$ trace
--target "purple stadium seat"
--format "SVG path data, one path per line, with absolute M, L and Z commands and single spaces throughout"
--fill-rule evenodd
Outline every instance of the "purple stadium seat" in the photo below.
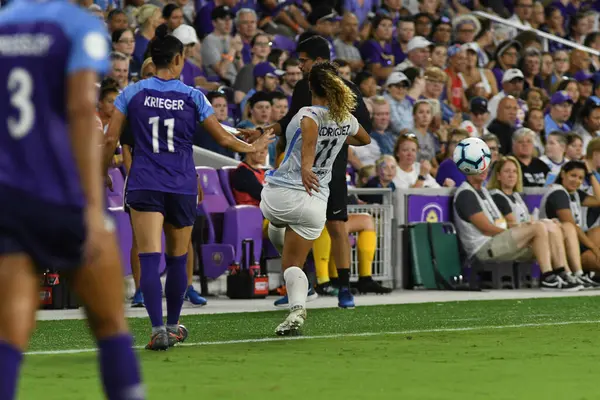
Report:
M 254 260 L 259 263 L 262 249 L 262 228 L 263 218 L 262 213 L 258 207 L 247 205 L 231 206 L 225 213 L 223 235 L 223 243 L 232 245 L 235 251 L 235 258 L 237 262 L 241 262 L 241 244 L 244 239 L 252 239 L 254 242 Z
M 132 244 L 132 230 L 128 215 L 124 211 L 120 210 L 118 211 L 112 211 L 111 213 L 115 221 L 116 227 L 116 231 L 120 249 L 120 254 L 125 276 L 129 275 L 131 274 L 130 257 L 130 252 Z
M 273 40 L 272 43 L 272 48 L 274 49 L 278 49 L 286 51 L 290 53 L 291 54 L 295 52 L 296 48 L 296 44 L 295 40 L 292 39 L 282 35 L 275 35 Z
M 236 203 L 233 194 L 232 188 L 230 183 L 231 173 L 236 170 L 237 167 L 231 166 L 227 166 L 218 170 L 218 173 L 223 191 L 225 196 L 229 202 L 230 205 L 236 205 Z
M 196 167 L 196 171 L 198 175 L 199 183 L 201 184 L 204 194 L 204 199 L 202 203 L 208 213 L 224 213 L 229 206 L 229 203 L 223 192 L 217 171 L 213 168 L 209 167 Z
M 117 168 L 111 168 L 109 171 L 109 176 L 111 177 L 113 184 L 113 190 L 106 188 L 107 206 L 110 207 L 119 207 L 123 206 L 124 179 L 121 171 Z
M 346 170 L 347 184 L 350 186 L 356 186 L 356 170 L 350 165 L 348 165 Z

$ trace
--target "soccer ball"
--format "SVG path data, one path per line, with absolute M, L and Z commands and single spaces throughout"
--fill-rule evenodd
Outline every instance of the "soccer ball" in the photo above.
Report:
M 491 163 L 491 153 L 489 148 L 483 140 L 475 137 L 470 137 L 463 140 L 457 144 L 453 154 L 453 160 L 459 169 L 466 175 L 477 175 L 483 173 L 488 168 Z

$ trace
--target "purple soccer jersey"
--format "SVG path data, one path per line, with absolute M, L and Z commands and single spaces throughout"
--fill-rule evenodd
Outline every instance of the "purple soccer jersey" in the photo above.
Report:
M 79 7 L 66 1 L 41 2 L 26 0 L 15 0 L 0 13 L 0 185 L 53 204 L 80 207 L 84 205 L 83 194 L 70 142 L 67 121 L 66 90 L 68 75 L 84 70 L 92 70 L 104 75 L 109 69 L 108 53 L 109 49 L 106 30 L 99 20 Z
M 194 163 L 192 145 L 197 122 L 201 122 L 214 113 L 212 107 L 204 95 L 198 90 L 186 85 L 178 79 L 165 81 L 157 77 L 153 77 L 129 86 L 116 98 L 115 107 L 127 117 L 134 137 L 135 147 L 132 164 L 127 184 L 127 191 L 148 190 L 180 194 L 197 195 L 197 180 Z

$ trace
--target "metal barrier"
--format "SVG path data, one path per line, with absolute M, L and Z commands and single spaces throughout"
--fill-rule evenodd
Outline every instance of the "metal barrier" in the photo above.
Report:
M 388 282 L 395 282 L 394 269 L 395 265 L 393 247 L 394 249 L 395 231 L 393 196 L 392 190 L 386 188 L 378 189 L 356 188 L 349 188 L 349 194 L 354 195 L 383 195 L 383 204 L 348 205 L 348 214 L 368 214 L 373 217 L 375 224 L 377 239 L 377 246 L 374 259 L 372 265 L 372 275 L 375 279 Z M 351 280 L 354 281 L 358 280 L 358 251 L 355 245 L 351 250 Z M 353 233 L 354 239 L 357 240 L 359 234 Z

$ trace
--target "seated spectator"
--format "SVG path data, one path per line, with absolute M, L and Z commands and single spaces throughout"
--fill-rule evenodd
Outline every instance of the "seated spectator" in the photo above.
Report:
M 523 91 L 524 77 L 522 73 L 519 69 L 511 69 L 506 71 L 502 79 L 502 91 L 501 91 L 489 100 L 488 107 L 490 114 L 490 121 L 496 118 L 500 101 L 507 96 L 513 96 L 517 101 L 517 114 L 515 123 L 517 128 L 522 126 L 525 119 L 526 114 L 528 110 L 526 102 L 520 98 Z
M 106 19 L 106 26 L 108 31 L 111 36 L 113 32 L 119 30 L 124 30 L 128 28 L 128 20 L 127 16 L 123 10 L 115 8 L 109 11 Z
M 365 187 L 369 180 L 376 176 L 377 172 L 374 164 L 372 165 L 367 165 L 360 168 L 357 174 L 357 182 L 356 186 L 360 188 L 361 187 Z
M 114 85 L 109 84 L 104 86 L 100 88 L 100 94 L 98 104 L 98 115 L 102 123 L 103 131 L 105 133 L 115 108 L 114 106 L 114 102 L 119 93 L 118 87 Z
M 108 76 L 114 79 L 118 84 L 118 88 L 121 92 L 129 83 L 129 58 L 125 55 L 119 52 L 112 52 L 110 55 L 111 69 Z
M 251 96 L 248 101 L 248 118 L 239 123 L 237 127 L 247 129 L 258 127 L 265 127 L 271 122 L 271 97 L 270 93 L 263 91 L 258 91 Z
M 506 71 L 512 69 L 516 69 L 519 58 L 519 53 L 522 47 L 519 42 L 512 40 L 506 40 L 498 45 L 495 55 L 495 66 L 492 70 L 495 76 L 497 82 L 504 82 L 503 78 Z
M 525 121 L 524 127 L 531 129 L 536 135 L 536 137 L 534 145 L 538 155 L 539 156 L 543 155 L 545 151 L 544 143 L 546 142 L 544 130 L 544 115 L 542 109 L 533 108 L 527 113 Z
M 441 148 L 438 137 L 429 131 L 433 116 L 433 110 L 431 104 L 426 100 L 419 100 L 414 105 L 413 109 L 414 127 L 413 132 L 417 140 L 417 144 L 419 145 L 418 154 L 418 160 L 427 160 L 431 162 L 435 159 L 436 154 L 440 152 Z
M 542 199 L 540 207 L 540 218 L 558 219 L 562 223 L 570 223 L 576 227 L 581 251 L 581 257 L 584 271 L 600 271 L 600 228 L 589 229 L 583 207 L 600 207 L 600 185 L 595 175 L 590 173 L 585 163 L 578 161 L 569 161 L 563 167 L 555 183 L 551 185 Z M 590 195 L 578 188 L 586 177 L 591 183 L 594 195 Z
M 451 106 L 442 100 L 445 85 L 447 84 L 448 78 L 446 72 L 436 67 L 428 67 L 424 74 L 425 84 L 423 93 L 421 98 L 439 101 L 441 109 L 442 119 L 447 122 L 448 122 L 454 117 L 455 113 Z
M 407 49 L 407 58 L 393 69 L 402 72 L 411 67 L 417 67 L 423 72 L 427 66 L 430 54 L 430 48 L 433 44 L 425 38 L 421 36 L 415 36 L 408 42 Z
M 408 44 L 415 35 L 415 25 L 413 20 L 408 18 L 398 20 L 396 35 L 392 40 L 392 50 L 394 54 L 395 63 L 399 64 L 405 61 L 407 57 L 408 49 Z
M 550 169 L 546 180 L 547 184 L 553 183 L 559 174 L 561 169 L 564 164 L 570 160 L 565 157 L 567 142 L 565 135 L 560 131 L 554 131 L 549 134 L 546 140 L 545 154 L 539 157 Z
M 566 37 L 564 18 L 559 8 L 553 6 L 545 7 L 544 15 L 545 13 L 545 24 L 541 28 L 541 30 L 559 37 L 562 38 Z M 553 41 L 548 41 L 548 51 L 551 53 L 555 53 L 556 51 L 564 48 L 564 44 Z
M 500 152 L 504 155 L 510 154 L 512 150 L 512 142 L 513 134 L 516 129 L 516 124 L 518 108 L 518 102 L 513 96 L 503 97 L 498 106 L 497 118 L 492 121 L 488 127 L 489 132 L 497 136 L 500 141 Z
M 542 53 L 542 63 L 540 71 L 540 77 L 542 78 L 544 95 L 551 92 L 552 85 L 551 81 L 554 74 L 554 62 L 553 57 L 551 53 L 546 51 Z
M 279 77 L 283 76 L 284 72 L 276 68 L 277 67 L 268 61 L 266 62 L 262 62 L 254 66 L 253 70 L 254 82 L 254 88 L 250 89 L 240 103 L 243 116 L 246 116 L 247 112 L 246 107 L 246 102 L 256 93 L 260 91 L 270 93 L 277 90 L 279 83 Z
M 453 203 L 454 222 L 457 228 L 458 236 L 469 259 L 473 259 L 483 262 L 494 261 L 498 262 L 529 261 L 537 260 L 542 274 L 540 281 L 541 290 L 578 290 L 580 286 L 565 281 L 552 270 L 556 269 L 559 274 L 563 272 L 564 265 L 559 265 L 562 261 L 558 246 L 548 248 L 548 232 L 546 226 L 539 221 L 521 225 L 508 229 L 506 220 L 494 202 L 490 194 L 484 186 L 489 168 L 481 174 L 467 176 L 465 182 L 459 187 L 454 196 Z
M 480 50 L 479 46 L 475 41 L 462 46 L 466 53 L 466 64 L 463 72 L 459 73 L 463 89 L 468 98 L 477 96 L 489 99 L 498 93 L 497 85 L 494 74 L 487 68 L 480 67 L 479 60 L 479 56 Z
M 569 132 L 571 129 L 567 123 L 567 122 L 570 117 L 573 105 L 573 100 L 566 91 L 562 90 L 553 94 L 550 103 L 550 111 L 545 118 L 545 131 L 546 135 L 554 131 L 558 131 Z
M 577 82 L 579 94 L 579 98 L 577 102 L 577 115 L 579 111 L 589 97 L 592 96 L 594 80 L 594 75 L 587 71 L 581 70 L 574 74 L 573 79 Z M 576 116 L 573 116 L 573 121 L 574 121 Z
M 523 185 L 526 187 L 541 187 L 545 185 L 548 173 L 550 172 L 550 168 L 542 161 L 538 158 L 534 156 L 534 147 L 535 133 L 527 128 L 521 128 L 514 132 L 512 142 L 512 150 L 515 157 L 519 162 L 523 175 Z
M 451 41 L 452 31 L 452 24 L 450 19 L 446 17 L 442 17 L 433 24 L 431 39 L 436 45 L 434 48 L 434 53 L 438 47 L 445 48 L 449 47 Z M 436 65 L 440 68 L 444 69 L 446 65 L 442 66 Z M 432 59 L 434 57 L 432 52 Z
M 555 87 L 554 93 L 562 91 L 566 91 L 570 97 L 573 103 L 573 107 L 569 121 L 577 115 L 579 111 L 579 99 L 580 95 L 579 90 L 579 86 L 576 80 L 572 78 L 564 77 Z M 571 126 L 571 123 L 567 123 Z
M 371 134 L 370 132 L 371 138 L 377 142 L 382 155 L 392 155 L 397 136 L 392 133 L 389 129 L 390 125 L 390 105 L 383 96 L 377 96 L 372 99 L 373 105 L 373 116 L 372 120 L 373 124 Z
M 600 138 L 594 138 L 587 146 L 584 162 L 592 168 L 590 168 L 597 179 L 600 179 L 600 158 Z M 597 225 L 600 226 L 600 209 L 587 209 L 588 213 L 587 217 L 588 222 L 588 226 L 592 227 Z M 581 189 L 586 190 L 588 194 L 593 195 L 593 188 L 589 179 L 587 177 L 582 184 Z M 590 212 L 593 212 L 594 217 L 590 219 Z
M 208 132 L 204 130 L 201 124 L 198 124 L 194 136 L 194 145 L 198 146 L 202 148 L 233 159 L 239 159 L 236 153 L 218 144 Z M 217 91 L 211 91 L 206 96 L 207 100 L 211 103 L 216 117 L 219 122 L 224 125 L 230 126 L 234 126 L 232 119 L 228 117 L 228 104 L 226 95 L 224 93 Z
M 237 74 L 233 87 L 235 91 L 235 99 L 236 103 L 240 103 L 246 96 L 256 85 L 256 80 L 254 77 L 254 69 L 256 65 L 266 62 L 271 50 L 271 42 L 268 36 L 262 33 L 258 33 L 251 39 L 250 44 L 251 59 Z
M 289 108 L 288 104 L 288 100 L 285 94 L 278 91 L 270 92 L 271 106 L 271 113 L 270 122 L 275 123 L 282 119 L 287 113 Z M 272 162 L 269 164 L 273 166 L 273 161 L 277 160 L 277 142 L 271 142 L 268 147 L 268 160 Z
M 460 128 L 466 130 L 470 137 L 481 137 L 489 133 L 486 124 L 489 118 L 488 105 L 488 101 L 482 97 L 475 97 L 470 100 L 469 115 L 469 120 L 464 121 L 460 124 Z
M 340 77 L 347 81 L 351 81 L 352 79 L 352 73 L 349 63 L 342 59 L 337 59 L 333 62 L 338 66 L 338 73 Z
M 579 161 L 583 160 L 584 151 L 583 142 L 580 136 L 574 133 L 568 133 L 566 136 L 566 141 L 567 143 L 565 156 L 570 160 Z
M 243 44 L 242 55 L 242 59 L 245 65 L 250 64 L 257 64 L 252 62 L 253 55 L 252 52 L 252 39 L 256 36 L 258 28 L 257 26 L 258 18 L 255 10 L 251 8 L 241 8 L 236 12 L 235 19 L 235 25 L 237 34 L 239 35 Z
M 507 155 L 495 164 L 491 177 L 487 186 L 496 206 L 501 212 L 510 228 L 535 221 L 534 217 L 530 214 L 527 206 L 520 194 L 523 189 L 519 162 L 513 157 Z M 579 244 L 576 227 L 570 223 L 561 224 L 549 219 L 543 219 L 539 221 L 544 224 L 548 232 L 548 248 L 555 247 L 559 249 L 559 263 L 564 269 L 554 271 L 565 281 L 581 285 L 586 288 L 592 288 L 600 286 L 583 273 L 582 268 Z
M 377 83 L 375 79 L 372 74 L 366 71 L 364 71 L 357 74 L 354 80 L 354 84 L 358 87 L 361 93 L 364 98 L 369 98 L 377 95 Z
M 408 133 L 401 135 L 396 143 L 394 154 L 395 159 L 397 163 L 397 168 L 395 168 L 395 176 L 393 180 L 395 187 L 402 189 L 415 188 L 438 188 L 440 186 L 430 174 L 432 168 L 431 164 L 428 160 L 424 159 L 418 162 L 417 159 L 419 144 L 417 137 L 413 134 Z
M 163 19 L 166 24 L 168 28 L 170 33 L 171 33 L 178 27 L 183 24 L 183 12 L 181 8 L 177 5 L 173 3 L 169 3 L 163 7 L 162 13 Z
M 453 26 L 455 41 L 459 45 L 467 43 L 473 42 L 476 36 L 481 29 L 481 25 L 479 21 L 475 16 L 471 15 L 462 15 L 457 17 L 453 18 Z
M 405 130 L 410 130 L 413 128 L 412 111 L 412 105 L 408 99 L 406 99 L 407 90 L 410 84 L 409 80 L 404 73 L 395 71 L 396 72 L 391 73 L 385 84 L 386 92 L 384 96 L 390 107 L 390 124 L 389 129 L 396 135 Z
M 447 51 L 448 45 L 437 44 L 432 47 L 430 64 L 429 67 L 436 67 L 442 69 L 440 70 L 445 70 L 447 67 L 447 62 L 448 58 L 447 55 Z
M 345 60 L 349 65 L 352 72 L 356 73 L 362 70 L 365 65 L 360 52 L 356 45 L 359 40 L 359 22 L 356 16 L 350 12 L 345 12 L 340 23 L 340 31 L 338 37 L 333 42 L 337 58 Z
M 182 24 L 173 31 L 172 35 L 179 39 L 184 46 L 184 65 L 181 74 L 181 81 L 187 85 L 193 87 L 200 87 L 206 90 L 217 90 L 220 85 L 216 82 L 208 82 L 205 75 L 204 71 L 198 66 L 191 61 L 195 52 L 195 49 L 199 44 L 196 32 L 191 26 Z
M 537 87 L 531 87 L 524 92 L 523 97 L 527 105 L 529 110 L 535 109 L 544 110 L 549 100 L 545 94 L 543 90 Z
M 463 129 L 453 129 L 450 133 L 449 138 L 449 142 L 446 153 L 444 155 L 443 159 L 440 160 L 440 164 L 436 176 L 436 182 L 441 186 L 451 187 L 459 186 L 464 182 L 465 178 L 464 174 L 460 171 L 454 162 L 453 155 L 455 149 L 458 143 L 469 136 L 467 131 Z
M 551 78 L 550 83 L 552 88 L 562 81 L 563 77 L 568 73 L 570 62 L 570 53 L 566 50 L 558 50 L 553 53 L 554 67 L 554 72 Z
M 162 22 L 162 14 L 160 8 L 157 7 L 151 4 L 145 4 L 138 8 L 137 18 L 136 17 L 139 28 L 135 36 L 135 43 L 133 55 L 133 58 L 140 66 L 147 57 L 145 55 L 150 41 L 154 38 L 156 29 Z
M 292 94 L 296 85 L 303 77 L 299 61 L 294 58 L 290 58 L 283 63 L 283 72 L 284 72 L 282 85 L 280 87 L 281 91 L 287 96 L 288 101 L 288 105 L 291 104 L 291 100 Z M 343 76 L 339 68 L 338 72 Z
M 370 39 L 364 42 L 360 48 L 362 58 L 365 62 L 365 69 L 369 71 L 374 77 L 378 83 L 383 84 L 392 71 L 395 65 L 394 58 L 392 51 L 391 41 L 392 37 L 392 18 L 383 14 L 379 14 L 373 20 L 371 24 L 371 30 Z
M 341 18 L 331 6 L 327 4 L 319 4 L 311 11 L 307 18 L 308 23 L 310 24 L 310 28 L 302 33 L 298 37 L 297 42 L 300 43 L 309 38 L 317 35 L 323 37 L 329 42 L 330 54 L 330 59 L 333 61 L 336 57 L 335 47 L 333 41 L 334 31 L 336 24 Z
M 491 156 L 491 163 L 489 168 L 491 168 L 493 164 L 500 158 L 500 143 L 498 138 L 494 134 L 488 133 L 481 138 L 488 146 L 490 150 Z
M 394 183 L 394 179 L 396 176 L 396 169 L 397 165 L 393 156 L 385 155 L 376 161 L 375 165 L 377 173 L 375 177 L 371 178 L 364 187 L 367 188 L 390 188 L 393 192 L 397 189 Z M 360 195 L 359 198 L 368 204 L 383 204 L 383 195 Z
M 523 72 L 524 78 L 524 91 L 535 87 L 540 88 L 544 88 L 544 83 L 540 75 L 542 60 L 541 52 L 534 48 L 526 49 L 524 55 L 519 64 L 519 69 Z
M 246 154 L 244 159 L 232 173 L 230 180 L 235 201 L 239 205 L 248 205 L 259 206 L 261 199 L 261 195 L 262 189 L 265 183 L 265 167 L 267 151 L 263 150 L 262 151 Z
M 467 60 L 466 57 L 466 53 L 460 45 L 457 44 L 452 46 L 448 49 L 448 65 L 445 71 L 448 77 L 446 84 L 446 96 L 449 104 L 453 111 L 458 112 L 468 109 L 468 104 L 460 74 L 465 73 Z
M 136 61 L 133 57 L 135 46 L 134 33 L 129 29 L 124 29 L 120 30 L 115 30 L 112 34 L 112 40 L 113 50 L 126 56 L 129 61 L 129 74 L 128 79 L 133 79 L 138 77 L 140 70 L 141 64 Z
M 586 101 L 579 114 L 577 122 L 574 127 L 573 132 L 579 135 L 583 141 L 584 148 L 586 148 L 591 140 L 600 134 L 600 98 L 591 95 Z

